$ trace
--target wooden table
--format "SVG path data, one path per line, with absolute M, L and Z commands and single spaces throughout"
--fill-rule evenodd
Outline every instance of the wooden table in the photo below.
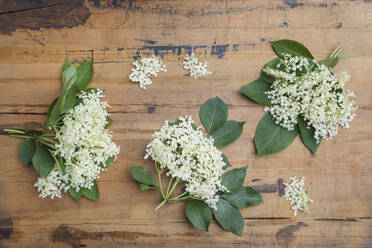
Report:
M 76 0 L 62 1 L 11 1 L 1 0 L 0 5 L 0 129 L 13 127 L 40 128 L 48 106 L 61 89 L 61 66 L 67 56 L 74 64 L 93 58 L 95 74 L 91 86 L 103 88 L 112 109 L 114 140 L 121 146 L 121 154 L 117 162 L 99 178 L 100 199 L 95 202 L 84 199 L 78 204 L 67 195 L 57 200 L 41 199 L 33 186 L 37 176 L 33 168 L 24 166 L 18 157 L 19 140 L 9 137 L 2 132 L 0 136 L 0 247 L 275 247 L 372 247 L 372 54 L 372 1 L 329 0 L 325 1 L 272 1 L 266 0 L 244 1 L 193 0 L 183 1 L 123 1 Z M 263 194 L 264 204 L 242 210 L 245 220 L 244 235 L 240 237 L 223 231 L 216 222 L 212 223 L 209 233 L 197 231 L 186 221 L 183 204 L 168 205 L 156 212 L 152 211 L 160 200 L 157 194 L 142 192 L 129 175 L 130 166 L 141 165 L 151 168 L 153 163 L 143 160 L 146 144 L 150 141 L 152 132 L 160 127 L 164 120 L 175 120 L 178 116 L 193 115 L 199 124 L 198 112 L 202 103 L 213 96 L 220 96 L 229 106 L 229 118 L 247 122 L 240 140 L 222 149 L 230 158 L 234 167 L 249 165 L 245 184 L 253 186 Z M 253 141 L 256 126 L 263 115 L 263 107 L 238 94 L 240 87 L 257 78 L 264 63 L 275 56 L 268 41 L 283 38 L 294 39 L 304 43 L 317 58 L 324 58 L 340 41 L 346 54 L 356 57 L 341 60 L 335 71 L 349 71 L 352 79 L 346 87 L 356 92 L 359 109 L 350 129 L 342 129 L 336 138 L 321 145 L 315 159 L 298 138 L 282 153 L 256 158 Z M 128 80 L 133 58 L 141 48 L 144 55 L 155 54 L 163 57 L 168 69 L 168 73 L 162 73 L 145 92 Z M 280 197 L 283 192 L 283 182 L 295 175 L 305 176 L 307 183 L 313 182 L 311 196 L 315 200 L 310 213 L 294 217 L 287 201 Z M 201 52 L 207 46 L 207 59 L 212 75 L 198 80 L 187 77 L 178 62 L 187 51 Z

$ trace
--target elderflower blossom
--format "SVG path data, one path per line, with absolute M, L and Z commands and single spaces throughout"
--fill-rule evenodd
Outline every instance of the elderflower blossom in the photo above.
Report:
M 106 170 L 106 162 L 109 158 L 116 160 L 119 153 L 120 149 L 112 140 L 112 133 L 105 127 L 108 123 L 107 119 L 109 116 L 106 110 L 109 106 L 106 102 L 101 102 L 100 99 L 104 97 L 101 89 L 94 92 L 83 92 L 78 95 L 79 104 L 69 111 L 63 119 L 63 125 L 56 131 L 56 138 L 59 142 L 55 145 L 57 149 L 53 151 L 54 155 L 60 155 L 65 161 L 65 169 L 62 173 L 60 168 L 56 165 L 47 178 L 40 177 L 35 185 L 40 193 L 40 197 L 50 196 L 51 198 L 60 197 L 61 190 L 67 191 L 71 187 L 78 191 L 82 188 L 90 189 L 94 184 L 95 180 L 99 177 L 100 172 Z
M 357 108 L 354 101 L 350 99 L 356 96 L 352 92 L 343 90 L 344 85 L 350 78 L 348 74 L 343 73 L 339 76 L 335 76 L 325 65 L 320 64 L 315 61 L 311 61 L 303 57 L 295 57 L 288 55 L 284 55 L 284 58 L 277 64 L 276 69 L 266 67 L 262 70 L 269 75 L 273 76 L 275 79 L 269 90 L 265 92 L 271 103 L 271 107 L 265 107 L 265 111 L 270 113 L 273 116 L 275 123 L 289 130 L 293 130 L 297 122 L 298 115 L 302 116 L 308 124 L 308 128 L 313 127 L 315 130 L 314 137 L 318 143 L 322 139 L 329 139 L 337 135 L 338 126 L 349 129 L 349 125 L 355 116 L 354 112 Z M 311 71 L 308 68 L 314 67 Z
M 162 128 L 153 134 L 154 139 L 147 145 L 145 159 L 151 157 L 155 162 L 159 164 L 161 169 L 167 170 L 167 174 L 184 182 L 186 187 L 186 191 L 194 198 L 205 201 L 210 207 L 216 209 L 216 204 L 219 198 L 218 191 L 227 190 L 221 183 L 221 177 L 225 163 L 222 158 L 222 153 L 215 147 L 213 138 L 204 136 L 202 131 L 196 127 L 194 122 L 191 117 L 180 117 L 176 123 L 172 124 L 166 121 Z
M 284 197 L 285 199 L 290 201 L 292 207 L 291 207 L 294 212 L 294 216 L 297 216 L 297 211 L 303 211 L 309 213 L 309 208 L 308 203 L 313 203 L 313 201 L 308 195 L 308 190 L 303 190 L 304 184 L 304 177 L 299 178 L 298 180 L 296 176 L 290 178 L 291 182 L 292 183 L 286 184 L 288 183 L 283 183 L 285 186 L 284 190 L 285 192 Z
M 152 83 L 152 76 L 157 77 L 158 73 L 161 71 L 166 72 L 166 66 L 160 61 L 158 57 L 157 57 L 153 55 L 151 57 L 145 58 L 141 58 L 140 61 L 136 60 L 132 64 L 136 67 L 132 69 L 131 75 L 130 73 L 129 78 L 132 82 L 137 82 L 139 83 L 139 87 L 143 89 L 146 89 L 146 85 L 151 85 Z
M 206 76 L 211 74 L 212 73 L 207 70 L 207 62 L 202 63 L 198 57 L 195 57 L 195 54 L 193 53 L 190 55 L 186 55 L 183 62 L 184 69 L 188 71 L 191 77 L 197 78 L 200 77 Z

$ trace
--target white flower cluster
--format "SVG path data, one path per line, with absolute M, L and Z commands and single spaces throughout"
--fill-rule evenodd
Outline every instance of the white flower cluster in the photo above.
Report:
M 196 78 L 212 74 L 207 69 L 207 62 L 202 63 L 198 57 L 197 58 L 193 52 L 191 55 L 189 55 L 187 54 L 184 58 L 183 65 L 185 70 L 186 70 L 189 72 L 190 76 Z
M 349 80 L 349 75 L 343 73 L 337 77 L 324 65 L 319 64 L 315 61 L 311 61 L 305 58 L 299 57 L 293 57 L 289 55 L 285 55 L 275 69 L 266 67 L 262 70 L 276 79 L 266 93 L 271 103 L 271 107 L 265 107 L 265 111 L 270 113 L 274 118 L 276 123 L 289 130 L 293 130 L 297 122 L 297 117 L 300 115 L 307 121 L 309 125 L 315 128 L 314 138 L 319 142 L 320 139 L 329 139 L 337 135 L 338 126 L 348 128 L 350 123 L 356 115 L 353 113 L 357 108 L 355 102 L 349 99 L 356 96 L 350 91 L 345 92 L 343 88 L 345 83 Z M 308 68 L 313 67 L 311 71 Z
M 309 212 L 309 208 L 308 203 L 313 203 L 313 200 L 308 196 L 307 191 L 303 189 L 304 185 L 304 177 L 298 180 L 296 176 L 290 178 L 291 182 L 289 184 L 285 183 L 283 183 L 285 186 L 284 192 L 285 191 L 284 197 L 285 199 L 290 201 L 292 206 L 292 210 L 294 211 L 294 216 L 297 216 L 297 211 L 303 211 L 308 213 Z
M 191 117 L 180 117 L 178 122 L 174 124 L 169 124 L 167 120 L 162 128 L 153 134 L 154 139 L 147 146 L 145 158 L 151 157 L 155 162 L 159 164 L 161 168 L 167 170 L 167 174 L 184 182 L 186 187 L 186 191 L 194 198 L 205 201 L 210 207 L 215 208 L 219 198 L 216 192 L 227 189 L 221 184 L 221 177 L 225 163 L 221 157 L 222 153 L 214 146 L 214 139 L 205 137 L 200 129 L 196 127 Z
M 112 140 L 112 133 L 104 127 L 108 124 L 107 117 L 109 116 L 106 110 L 109 105 L 105 102 L 101 102 L 99 98 L 103 98 L 102 89 L 96 92 L 90 93 L 83 92 L 78 96 L 81 103 L 72 108 L 63 119 L 63 124 L 57 131 L 56 138 L 59 142 L 55 145 L 57 149 L 53 154 L 60 155 L 65 161 L 65 171 L 63 174 L 56 166 L 52 171 L 47 178 L 40 177 L 35 185 L 40 193 L 40 197 L 60 197 L 60 190 L 66 191 L 71 187 L 78 191 L 82 188 L 90 189 L 94 185 L 94 181 L 99 177 L 100 172 L 106 169 L 106 162 L 109 158 L 116 159 L 120 149 Z
M 136 60 L 132 64 L 136 67 L 132 69 L 132 73 L 129 75 L 129 79 L 134 82 L 139 82 L 139 87 L 143 89 L 146 89 L 146 85 L 151 85 L 152 83 L 151 77 L 156 77 L 160 71 L 166 72 L 166 66 L 160 61 L 158 57 L 157 57 L 153 55 L 152 56 L 147 58 L 145 57 L 140 59 L 140 61 Z

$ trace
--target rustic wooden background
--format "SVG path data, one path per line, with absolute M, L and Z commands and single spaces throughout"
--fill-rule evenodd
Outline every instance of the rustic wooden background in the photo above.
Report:
M 112 1 L 0 0 L 0 129 L 13 127 L 40 128 L 48 106 L 61 89 L 60 67 L 67 56 L 74 64 L 93 58 L 95 71 L 92 86 L 106 89 L 107 100 L 112 106 L 114 139 L 121 147 L 120 159 L 99 179 L 100 199 L 96 202 L 84 199 L 78 204 L 67 195 L 58 200 L 40 199 L 33 185 L 38 176 L 33 169 L 25 167 L 18 158 L 19 140 L 6 136 L 1 130 L 0 175 L 0 247 L 275 247 L 372 247 L 372 67 L 372 2 L 339 0 L 319 1 L 271 0 L 237 1 L 201 0 Z M 151 162 L 143 160 L 146 144 L 150 141 L 152 132 L 160 127 L 165 119 L 174 120 L 181 115 L 192 115 L 199 122 L 198 113 L 200 107 L 208 98 L 219 95 L 229 106 L 229 118 L 247 122 L 240 140 L 223 149 L 235 167 L 249 165 L 245 184 L 253 186 L 263 194 L 263 205 L 242 210 L 245 221 L 243 238 L 221 230 L 216 222 L 212 223 L 209 233 L 197 231 L 185 219 L 184 204 L 169 205 L 156 212 L 152 210 L 159 202 L 159 196 L 150 192 L 141 192 L 128 173 L 132 165 L 143 165 L 151 168 Z M 350 129 L 341 130 L 336 138 L 321 145 L 315 159 L 298 138 L 282 153 L 255 158 L 253 140 L 256 126 L 263 115 L 263 107 L 238 94 L 239 88 L 257 77 L 264 63 L 275 56 L 268 41 L 282 38 L 294 39 L 304 43 L 317 58 L 324 58 L 341 41 L 345 54 L 357 57 L 341 60 L 335 72 L 347 70 L 352 76 L 348 87 L 356 93 L 359 109 Z M 131 64 L 140 48 L 144 54 L 155 54 L 163 57 L 168 69 L 168 73 L 162 73 L 145 92 L 128 80 Z M 281 198 L 283 182 L 293 175 L 305 175 L 307 183 L 313 182 L 311 196 L 315 200 L 310 213 L 294 217 L 288 202 Z M 196 80 L 185 76 L 185 72 L 178 64 L 181 56 L 191 50 L 200 52 L 207 46 L 207 58 L 212 75 Z

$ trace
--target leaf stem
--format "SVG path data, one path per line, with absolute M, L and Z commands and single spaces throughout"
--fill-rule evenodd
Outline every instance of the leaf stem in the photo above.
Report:
M 174 190 L 179 182 L 179 180 L 177 177 L 169 192 L 167 195 L 167 199 L 169 199 L 169 198 L 172 194 Z
M 305 192 L 308 193 L 310 190 L 312 186 L 312 181 L 309 186 Z
M 165 204 L 166 204 L 167 200 L 164 199 L 155 209 L 155 211 L 156 211 Z

